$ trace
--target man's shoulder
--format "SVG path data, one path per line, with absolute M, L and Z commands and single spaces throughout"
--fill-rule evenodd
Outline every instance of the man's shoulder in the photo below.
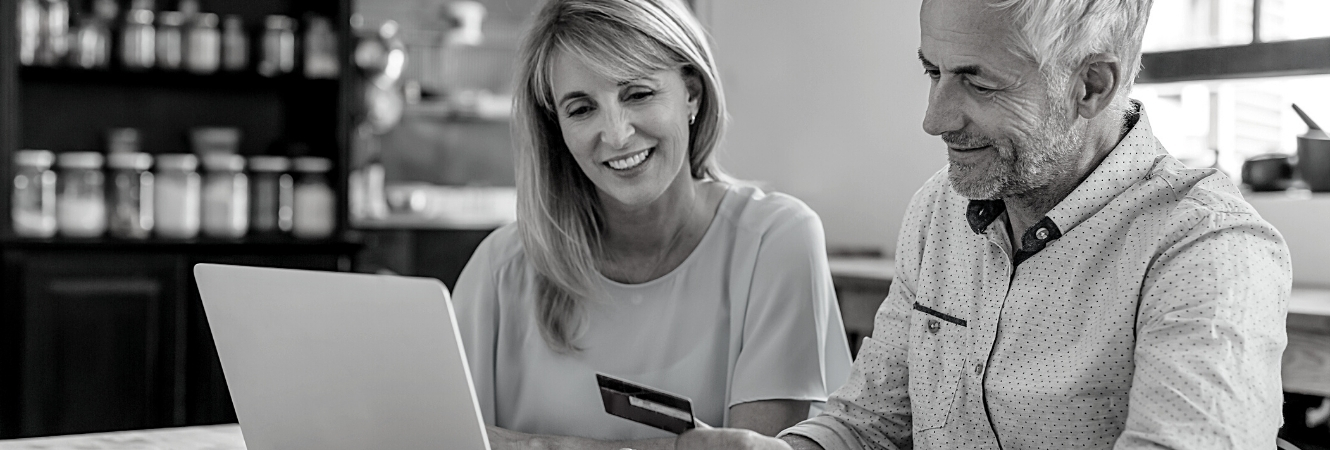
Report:
M 1211 168 L 1188 168 L 1170 157 L 1159 163 L 1150 175 L 1162 181 L 1161 189 L 1166 189 L 1178 203 L 1171 213 L 1175 216 L 1256 215 L 1256 211 L 1243 197 L 1233 180 L 1221 171 Z
M 952 190 L 949 178 L 949 165 L 943 167 L 933 174 L 919 189 L 914 195 L 912 199 L 909 207 L 912 211 L 918 208 L 926 208 L 930 209 L 949 200 L 954 200 L 961 199 L 968 203 L 968 199 L 964 199 L 958 195 Z

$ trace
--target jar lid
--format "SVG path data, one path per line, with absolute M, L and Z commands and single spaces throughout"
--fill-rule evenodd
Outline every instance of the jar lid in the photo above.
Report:
M 212 28 L 216 28 L 219 22 L 219 18 L 217 14 L 213 13 L 202 13 L 195 16 L 194 23 L 196 27 Z
M 198 165 L 198 160 L 193 154 L 162 154 L 157 156 L 157 163 L 156 165 L 158 170 L 166 170 L 195 171 Z
M 134 152 L 132 153 L 112 153 L 107 156 L 107 166 L 112 169 L 123 169 L 146 170 L 151 166 L 153 157 L 149 154 L 145 153 Z
M 270 15 L 265 17 L 265 26 L 269 29 L 293 29 L 293 21 L 291 17 L 280 15 Z
M 53 164 L 55 157 L 53 153 L 47 150 L 29 149 L 26 149 L 15 152 L 14 160 L 16 165 L 23 166 L 35 167 L 44 169 L 49 167 Z
M 158 13 L 157 21 L 159 26 L 176 27 L 180 27 L 184 25 L 185 21 L 185 15 L 178 11 L 162 11 Z
M 71 169 L 99 169 L 103 166 L 104 159 L 102 154 L 97 152 L 65 152 L 57 155 L 57 163 L 59 167 Z
M 328 172 L 332 166 L 330 159 L 319 157 L 298 157 L 293 159 L 293 167 L 295 172 L 310 173 L 319 173 Z
M 251 171 L 256 172 L 283 172 L 289 170 L 290 166 L 290 161 L 288 158 L 279 156 L 253 156 L 249 158 L 249 166 Z
M 244 157 L 240 155 L 220 153 L 212 153 L 202 156 L 202 164 L 206 171 L 232 171 L 237 172 L 243 170 L 246 162 Z
M 153 11 L 146 9 L 132 9 L 126 12 L 125 18 L 128 23 L 140 25 L 152 25 L 154 15 Z

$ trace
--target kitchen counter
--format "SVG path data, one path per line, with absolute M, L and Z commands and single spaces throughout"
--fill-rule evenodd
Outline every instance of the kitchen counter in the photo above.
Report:
M 158 449 L 185 450 L 242 450 L 246 448 L 239 424 L 219 425 L 102 433 L 8 440 L 0 440 L 0 450 L 36 450 L 59 449 L 99 450 L 135 450 Z

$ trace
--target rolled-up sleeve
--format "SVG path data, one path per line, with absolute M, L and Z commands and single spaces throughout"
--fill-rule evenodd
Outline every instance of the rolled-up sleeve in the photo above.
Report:
M 1167 248 L 1151 265 L 1142 288 L 1134 369 L 1126 428 L 1116 443 L 1115 449 L 1247 449 L 1272 448 L 1282 420 L 1281 355 L 1287 342 L 1285 321 L 1291 286 L 1290 260 L 1286 244 L 1277 231 L 1254 214 L 1213 211 L 1191 204 L 1184 225 L 1163 240 Z

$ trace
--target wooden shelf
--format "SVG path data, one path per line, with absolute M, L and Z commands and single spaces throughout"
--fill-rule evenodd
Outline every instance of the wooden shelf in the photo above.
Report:
M 0 247 L 19 250 L 76 250 L 150 252 L 174 252 L 197 253 L 234 252 L 268 254 L 323 253 L 336 252 L 340 253 L 353 252 L 361 247 L 361 243 L 355 239 L 302 240 L 284 236 L 257 236 L 233 240 L 202 237 L 188 240 L 156 239 L 133 240 L 106 238 L 72 239 L 59 237 L 47 239 L 17 238 L 6 238 L 0 242 Z
M 283 90 L 293 88 L 316 88 L 334 90 L 338 88 L 339 79 L 310 79 L 297 74 L 289 74 L 276 77 L 267 77 L 248 72 L 220 72 L 212 74 L 196 74 L 185 71 L 165 71 L 161 70 L 129 71 L 121 69 L 89 69 L 56 67 L 22 66 L 19 70 L 19 77 L 23 83 L 51 83 L 96 86 L 173 88 L 264 90 Z

